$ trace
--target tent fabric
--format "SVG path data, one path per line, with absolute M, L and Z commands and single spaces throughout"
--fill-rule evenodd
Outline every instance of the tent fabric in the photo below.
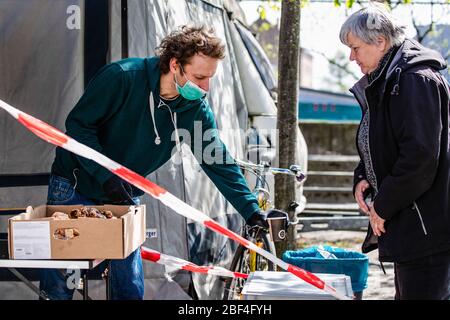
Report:
M 259 124 L 255 116 L 276 115 L 275 105 L 236 28 L 235 21 L 230 16 L 244 21 L 242 12 L 226 12 L 239 8 L 235 0 L 127 0 L 127 26 L 122 25 L 122 1 L 109 1 L 108 15 L 109 19 L 108 50 L 90 51 L 94 58 L 103 58 L 106 54 L 107 62 L 117 61 L 123 57 L 123 35 L 127 35 L 128 57 L 146 57 L 154 55 L 156 47 L 164 36 L 184 24 L 203 24 L 214 27 L 218 36 L 222 38 L 227 48 L 226 58 L 220 63 L 216 75 L 211 83 L 211 90 L 208 99 L 216 118 L 221 138 L 235 158 L 244 158 L 246 154 L 245 132 L 251 124 L 266 128 L 274 128 L 274 121 Z M 85 30 L 82 22 L 80 30 L 66 28 L 68 6 L 78 5 L 84 22 L 84 0 L 33 0 L 25 1 L 5 0 L 0 2 L 0 98 L 17 107 L 63 130 L 65 118 L 83 93 L 85 72 Z M 211 264 L 228 267 L 238 244 L 180 216 L 146 194 L 141 201 L 147 205 L 147 231 L 156 231 L 156 236 L 147 239 L 145 245 L 158 251 L 203 265 Z M 147 177 L 173 194 L 236 232 L 240 232 L 244 221 L 233 207 L 228 203 L 201 169 L 188 148 L 183 145 L 182 164 L 173 159 Z M 0 174 L 37 174 L 49 172 L 54 156 L 54 147 L 30 134 L 5 113 L 0 113 Z M 184 271 L 168 273 L 163 266 L 144 262 L 146 294 L 145 299 L 162 299 L 185 298 L 192 285 L 199 299 L 221 299 L 223 284 L 217 277 L 209 275 L 194 275 Z M 0 188 L 0 207 L 7 208 L 41 204 L 45 202 L 47 187 Z M 2 292 L 0 282 L 0 299 L 6 297 Z M 104 284 L 98 283 L 99 288 Z
M 6 0 L 0 2 L 0 98 L 32 115 L 50 123 L 59 129 L 63 129 L 66 116 L 78 99 L 83 89 L 83 35 L 81 30 L 67 28 L 67 20 L 70 16 L 67 12 L 69 6 L 77 5 L 83 11 L 83 1 L 65 0 L 58 1 L 48 0 L 36 0 L 22 1 Z M 0 115 L 0 174 L 36 174 L 47 173 L 54 157 L 54 147 L 31 134 L 3 111 Z M 0 207 L 7 208 L 41 204 L 46 195 L 46 188 L 13 188 L 0 190 Z
M 275 77 L 274 73 L 269 60 L 263 49 L 251 32 L 240 23 L 235 23 L 237 29 L 247 49 L 246 51 L 250 54 L 254 65 L 256 66 L 259 73 L 266 87 L 270 91 L 277 91 L 277 81 Z
M 246 47 L 239 33 L 235 24 L 230 24 L 230 31 L 231 39 L 233 44 L 241 79 L 247 107 L 248 113 L 250 116 L 259 115 L 276 115 L 277 112 L 275 104 L 266 86 L 262 80 L 261 76 L 257 68 L 254 64 L 251 56 L 248 52 Z
M 83 53 L 82 36 L 80 30 L 69 30 L 66 26 L 66 11 L 69 6 L 77 3 L 81 5 L 80 1 L 64 0 L 56 2 L 51 0 L 32 0 L 28 1 L 0 1 L 0 39 L 2 51 L 0 58 L 0 73 L 2 77 L 0 84 L 0 96 L 7 102 L 43 120 L 51 123 L 58 127 L 63 129 L 65 117 L 78 98 L 83 87 L 82 60 Z M 5 113 L 1 113 L 0 117 L 2 133 L 0 140 L 0 148 L 3 152 L 0 161 L 0 173 L 37 173 L 48 172 L 48 168 L 53 159 L 53 147 L 47 143 L 30 134 L 25 130 L 17 130 L 19 124 Z M 51 12 L 54 16 L 49 19 Z

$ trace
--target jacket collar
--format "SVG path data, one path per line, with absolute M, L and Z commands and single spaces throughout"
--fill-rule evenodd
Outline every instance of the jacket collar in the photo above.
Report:
M 396 77 L 394 81 L 394 86 L 391 95 L 398 95 L 400 88 L 399 82 L 401 73 L 416 66 L 421 65 L 429 67 L 435 70 L 441 70 L 446 68 L 446 62 L 438 52 L 434 50 L 425 47 L 413 39 L 406 39 L 402 44 L 389 64 L 386 73 L 382 72 L 380 73 L 385 75 L 383 91 L 388 81 L 394 76 Z M 365 103 L 365 90 L 369 85 L 366 74 L 356 83 L 350 91 L 357 96 L 358 101 Z

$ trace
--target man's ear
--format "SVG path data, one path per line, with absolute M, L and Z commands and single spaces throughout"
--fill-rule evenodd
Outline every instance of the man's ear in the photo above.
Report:
M 178 60 L 175 58 L 171 58 L 169 64 L 169 68 L 172 73 L 177 73 L 179 67 Z

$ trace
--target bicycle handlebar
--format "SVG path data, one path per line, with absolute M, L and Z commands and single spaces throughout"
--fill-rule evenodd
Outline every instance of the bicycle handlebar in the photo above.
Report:
M 261 175 L 267 172 L 274 174 L 282 174 L 291 175 L 295 176 L 297 182 L 301 182 L 305 180 L 306 176 L 302 171 L 299 165 L 290 165 L 289 169 L 272 167 L 267 163 L 256 164 L 235 159 L 237 165 L 244 169 L 249 169 L 255 171 Z
M 235 158 L 235 163 L 240 167 L 245 170 L 249 170 L 259 177 L 264 176 L 268 172 L 274 174 L 278 174 L 295 175 L 297 182 L 302 182 L 306 177 L 306 176 L 298 165 L 291 165 L 289 169 L 270 167 L 270 165 L 266 162 L 259 164 L 252 163 L 236 159 Z M 283 212 L 286 214 L 287 226 L 291 225 L 295 225 L 299 223 L 299 219 L 297 218 L 293 221 L 290 220 L 287 212 Z M 295 210 L 299 205 L 297 202 L 291 202 L 289 210 Z M 259 191 L 269 192 L 264 189 L 260 188 Z

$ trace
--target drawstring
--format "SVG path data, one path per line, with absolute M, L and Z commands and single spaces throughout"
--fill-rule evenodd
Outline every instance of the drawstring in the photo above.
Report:
M 75 180 L 74 186 L 73 189 L 75 190 L 77 186 L 77 182 L 78 184 L 76 173 L 80 170 L 77 168 L 76 167 L 73 171 L 74 180 Z
M 172 121 L 175 131 L 175 136 L 177 151 L 181 153 L 181 145 L 179 137 L 178 129 L 177 124 L 177 113 L 172 112 L 171 108 L 165 103 L 164 103 L 162 99 L 161 98 L 158 105 L 158 109 L 163 106 L 167 107 L 170 113 L 170 117 Z M 161 144 L 161 139 L 158 132 L 156 125 L 155 117 L 154 115 L 155 109 L 153 97 L 153 93 L 151 91 L 150 94 L 150 110 L 153 122 L 154 130 L 156 137 L 155 142 L 156 146 Z
M 380 265 L 382 270 L 385 276 L 387 273 L 386 272 L 382 261 L 380 261 Z
M 174 113 L 174 122 L 175 132 L 176 138 L 175 136 L 177 149 L 181 154 L 181 143 L 180 143 L 178 130 L 177 123 L 177 113 Z
M 166 106 L 168 109 L 170 113 L 172 122 L 175 130 L 175 139 L 176 143 L 177 151 L 181 153 L 181 149 L 179 137 L 177 125 L 177 113 L 173 113 L 171 109 L 168 105 L 164 103 L 160 103 L 160 105 Z
M 150 109 L 154 128 L 155 136 L 156 134 L 155 143 L 156 145 L 160 145 L 161 143 L 161 139 L 158 132 L 156 125 L 154 113 L 155 106 L 154 105 L 153 93 L 151 91 L 150 93 L 149 101 Z M 160 102 L 160 105 L 157 107 L 159 108 L 161 104 L 161 100 Z
M 391 95 L 399 95 L 399 86 L 400 78 L 402 70 L 400 67 L 397 67 L 395 70 L 395 72 L 397 75 L 396 79 L 395 84 L 391 93 Z
M 179 136 L 177 124 L 177 114 L 176 112 L 172 112 L 171 108 L 167 104 L 163 103 L 160 102 L 160 105 L 165 106 L 167 107 L 170 113 L 170 117 L 174 126 L 175 132 L 175 140 L 176 144 L 177 152 L 176 154 L 178 158 L 175 158 L 173 162 L 171 163 L 176 164 L 183 164 L 183 156 Z

